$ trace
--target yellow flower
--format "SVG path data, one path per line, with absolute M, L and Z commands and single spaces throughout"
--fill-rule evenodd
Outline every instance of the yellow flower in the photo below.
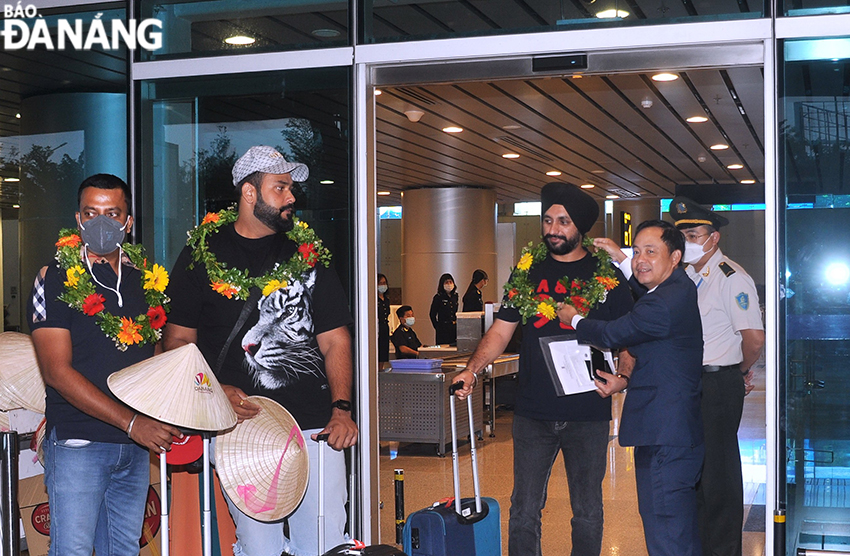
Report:
M 541 301 L 537 308 L 538 313 L 544 317 L 549 320 L 553 320 L 555 317 L 555 309 L 551 305 Z
M 275 291 L 279 289 L 287 287 L 287 282 L 274 279 L 268 282 L 264 287 L 262 291 L 262 294 L 264 297 L 269 295 Z
M 533 256 L 529 253 L 524 253 L 517 264 L 517 268 L 522 271 L 527 271 L 530 267 L 533 261 Z
M 308 224 L 307 223 L 303 221 L 299 221 L 297 225 L 303 229 L 307 229 L 308 228 Z
M 85 271 L 81 266 L 75 264 L 75 266 L 66 270 L 66 277 L 67 279 L 65 283 L 65 287 L 76 287 L 79 281 L 80 277 Z
M 142 327 L 129 318 L 125 317 L 121 317 L 121 329 L 118 333 L 117 338 L 121 343 L 129 345 L 141 342 L 143 339 L 139 331 Z
M 169 282 L 169 277 L 167 272 L 164 267 L 158 264 L 154 264 L 152 270 L 145 270 L 144 275 L 144 289 L 149 290 L 153 289 L 159 292 L 163 292 L 168 284 Z

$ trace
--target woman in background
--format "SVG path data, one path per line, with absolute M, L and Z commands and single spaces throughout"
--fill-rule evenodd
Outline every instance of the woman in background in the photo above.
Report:
M 389 362 L 389 354 L 390 332 L 389 328 L 390 304 L 387 294 L 388 288 L 388 282 L 385 275 L 379 273 L 377 277 L 378 305 L 378 351 L 379 363 Z
M 430 310 L 430 318 L 436 332 L 435 344 L 443 344 L 456 345 L 457 331 L 456 316 L 459 304 L 457 290 L 452 274 L 446 273 L 440 277 L 437 292 L 433 298 Z
M 476 269 L 473 274 L 471 282 L 467 290 L 462 299 L 464 312 L 483 311 L 483 302 L 481 289 L 488 283 L 488 275 L 483 269 Z

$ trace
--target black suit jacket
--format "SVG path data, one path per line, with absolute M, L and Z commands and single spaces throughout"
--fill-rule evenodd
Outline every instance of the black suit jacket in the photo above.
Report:
M 619 434 L 620 444 L 626 446 L 666 445 L 671 446 L 694 446 L 703 443 L 703 431 L 700 406 L 703 345 L 702 332 L 696 287 L 681 268 L 677 269 L 652 292 L 644 294 L 635 304 L 631 312 L 614 321 L 582 320 L 577 324 L 577 338 L 582 342 L 610 348 L 626 347 L 636 360 L 623 410 Z

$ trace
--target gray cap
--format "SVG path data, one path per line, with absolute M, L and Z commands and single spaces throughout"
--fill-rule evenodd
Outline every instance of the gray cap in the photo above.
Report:
M 296 162 L 287 162 L 281 153 L 269 146 L 252 146 L 234 165 L 232 172 L 234 186 L 238 187 L 248 175 L 257 172 L 272 174 L 284 174 L 289 173 L 295 182 L 302 182 L 308 180 L 309 170 L 305 164 Z

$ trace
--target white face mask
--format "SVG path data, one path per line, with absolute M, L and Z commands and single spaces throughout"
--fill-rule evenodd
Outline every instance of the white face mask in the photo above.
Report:
M 408 327 L 412 327 L 415 323 L 415 318 L 413 317 L 409 317 L 405 318 L 405 325 Z
M 703 245 L 696 243 L 686 242 L 685 243 L 685 249 L 683 257 L 683 261 L 688 264 L 694 264 L 700 260 L 705 254 L 703 250 Z
M 388 291 L 388 287 L 386 284 L 382 284 L 377 286 L 377 291 L 381 294 L 383 294 L 387 292 Z

